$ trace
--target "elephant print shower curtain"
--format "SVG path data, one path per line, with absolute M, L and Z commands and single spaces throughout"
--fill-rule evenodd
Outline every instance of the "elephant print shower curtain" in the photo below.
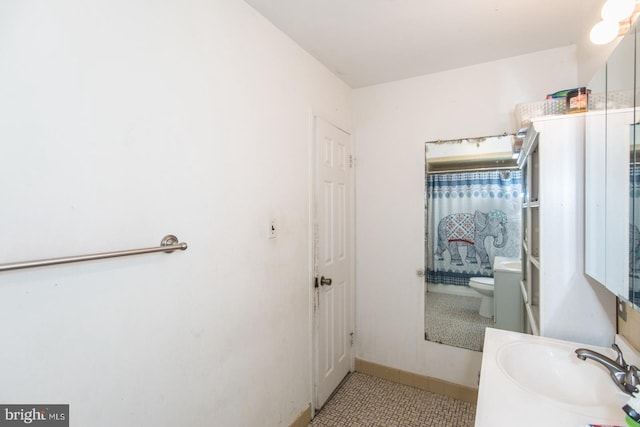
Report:
M 470 277 L 491 277 L 494 256 L 520 257 L 522 175 L 520 170 L 510 171 L 471 172 L 448 174 L 428 174 L 426 186 L 427 222 L 426 227 L 426 282 L 434 284 L 457 285 L 467 286 Z
M 638 307 L 640 307 L 640 168 L 634 165 L 630 169 L 630 216 L 631 220 L 629 226 L 629 300 Z

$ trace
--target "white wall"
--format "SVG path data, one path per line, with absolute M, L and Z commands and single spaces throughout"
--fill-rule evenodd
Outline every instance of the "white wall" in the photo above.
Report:
M 562 89 L 575 87 L 577 83 L 576 47 L 566 47 L 450 71 L 355 90 L 356 131 L 357 293 L 357 357 L 370 361 L 477 388 L 477 373 L 480 367 L 481 353 L 424 341 L 424 285 L 415 272 L 424 264 L 424 142 L 433 140 L 462 138 L 515 132 L 514 106 L 519 103 L 544 100 L 546 94 Z
M 7 0 L 0 3 L 0 177 L 2 189 L 0 263 L 157 245 L 164 234 L 173 233 L 190 245 L 186 252 L 149 255 L 0 274 L 0 403 L 70 403 L 72 425 L 111 426 L 175 425 L 286 426 L 310 403 L 309 152 L 312 109 L 340 125 L 351 127 L 351 90 L 241 0 L 135 0 L 59 1 Z M 275 216 L 279 227 L 277 240 L 266 240 L 268 216 Z
M 618 37 L 613 41 L 604 45 L 595 45 L 590 40 L 589 34 L 593 26 L 601 20 L 601 9 L 606 0 L 595 0 L 593 5 L 586 14 L 584 21 L 584 28 L 581 35 L 577 43 L 578 69 L 578 86 L 589 86 L 589 83 L 598 71 L 602 69 L 609 56 L 622 39 L 622 37 Z

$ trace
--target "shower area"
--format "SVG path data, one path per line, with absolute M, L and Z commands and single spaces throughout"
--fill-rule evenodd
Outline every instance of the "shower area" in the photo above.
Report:
M 485 326 L 493 326 L 493 319 L 479 313 L 481 298 L 480 293 L 468 285 L 471 278 L 493 278 L 493 260 L 497 256 L 519 258 L 521 249 L 522 173 L 517 167 L 513 154 L 514 136 L 496 137 L 434 142 L 426 144 L 425 209 L 425 340 L 481 351 Z

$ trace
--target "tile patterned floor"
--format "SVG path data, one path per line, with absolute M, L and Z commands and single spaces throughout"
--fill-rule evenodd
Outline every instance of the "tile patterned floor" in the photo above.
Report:
M 334 395 L 316 415 L 309 427 L 466 427 L 474 426 L 476 405 L 469 403 L 360 373 L 354 372 Z
M 479 316 L 480 298 L 445 294 L 436 292 L 426 292 L 425 301 L 426 305 L 425 316 L 425 326 L 426 338 L 431 341 L 482 352 L 485 327 L 494 327 L 494 320 Z

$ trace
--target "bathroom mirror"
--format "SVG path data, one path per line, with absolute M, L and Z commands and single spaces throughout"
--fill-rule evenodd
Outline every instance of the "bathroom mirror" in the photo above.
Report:
M 634 107 L 633 130 L 632 135 L 630 161 L 630 214 L 632 226 L 630 226 L 629 245 L 629 299 L 636 310 L 640 311 L 640 234 L 638 231 L 640 227 L 640 157 L 638 151 L 638 146 L 640 143 L 640 131 L 638 127 L 640 120 L 640 98 L 638 95 L 640 88 L 640 42 L 640 28 L 636 24 L 633 32 L 635 43 L 635 54 L 634 58 L 635 66 Z
M 483 305 L 484 289 L 476 290 L 469 286 L 469 280 L 476 277 L 492 278 L 494 257 L 520 258 L 521 244 L 521 207 L 522 179 L 521 172 L 517 167 L 514 152 L 518 150 L 515 137 L 511 135 L 427 142 L 425 146 L 426 159 L 425 190 L 425 340 L 482 352 L 485 326 L 495 327 L 491 306 Z
M 585 223 L 585 269 L 587 274 L 604 285 L 614 294 L 626 300 L 632 300 L 633 290 L 636 285 L 636 263 L 640 252 L 636 250 L 640 241 L 638 228 L 640 217 L 636 215 L 635 162 L 635 125 L 637 121 L 635 104 L 636 66 L 636 31 L 634 27 L 620 42 L 608 59 L 604 68 L 594 76 L 589 85 L 591 91 L 586 122 Z

